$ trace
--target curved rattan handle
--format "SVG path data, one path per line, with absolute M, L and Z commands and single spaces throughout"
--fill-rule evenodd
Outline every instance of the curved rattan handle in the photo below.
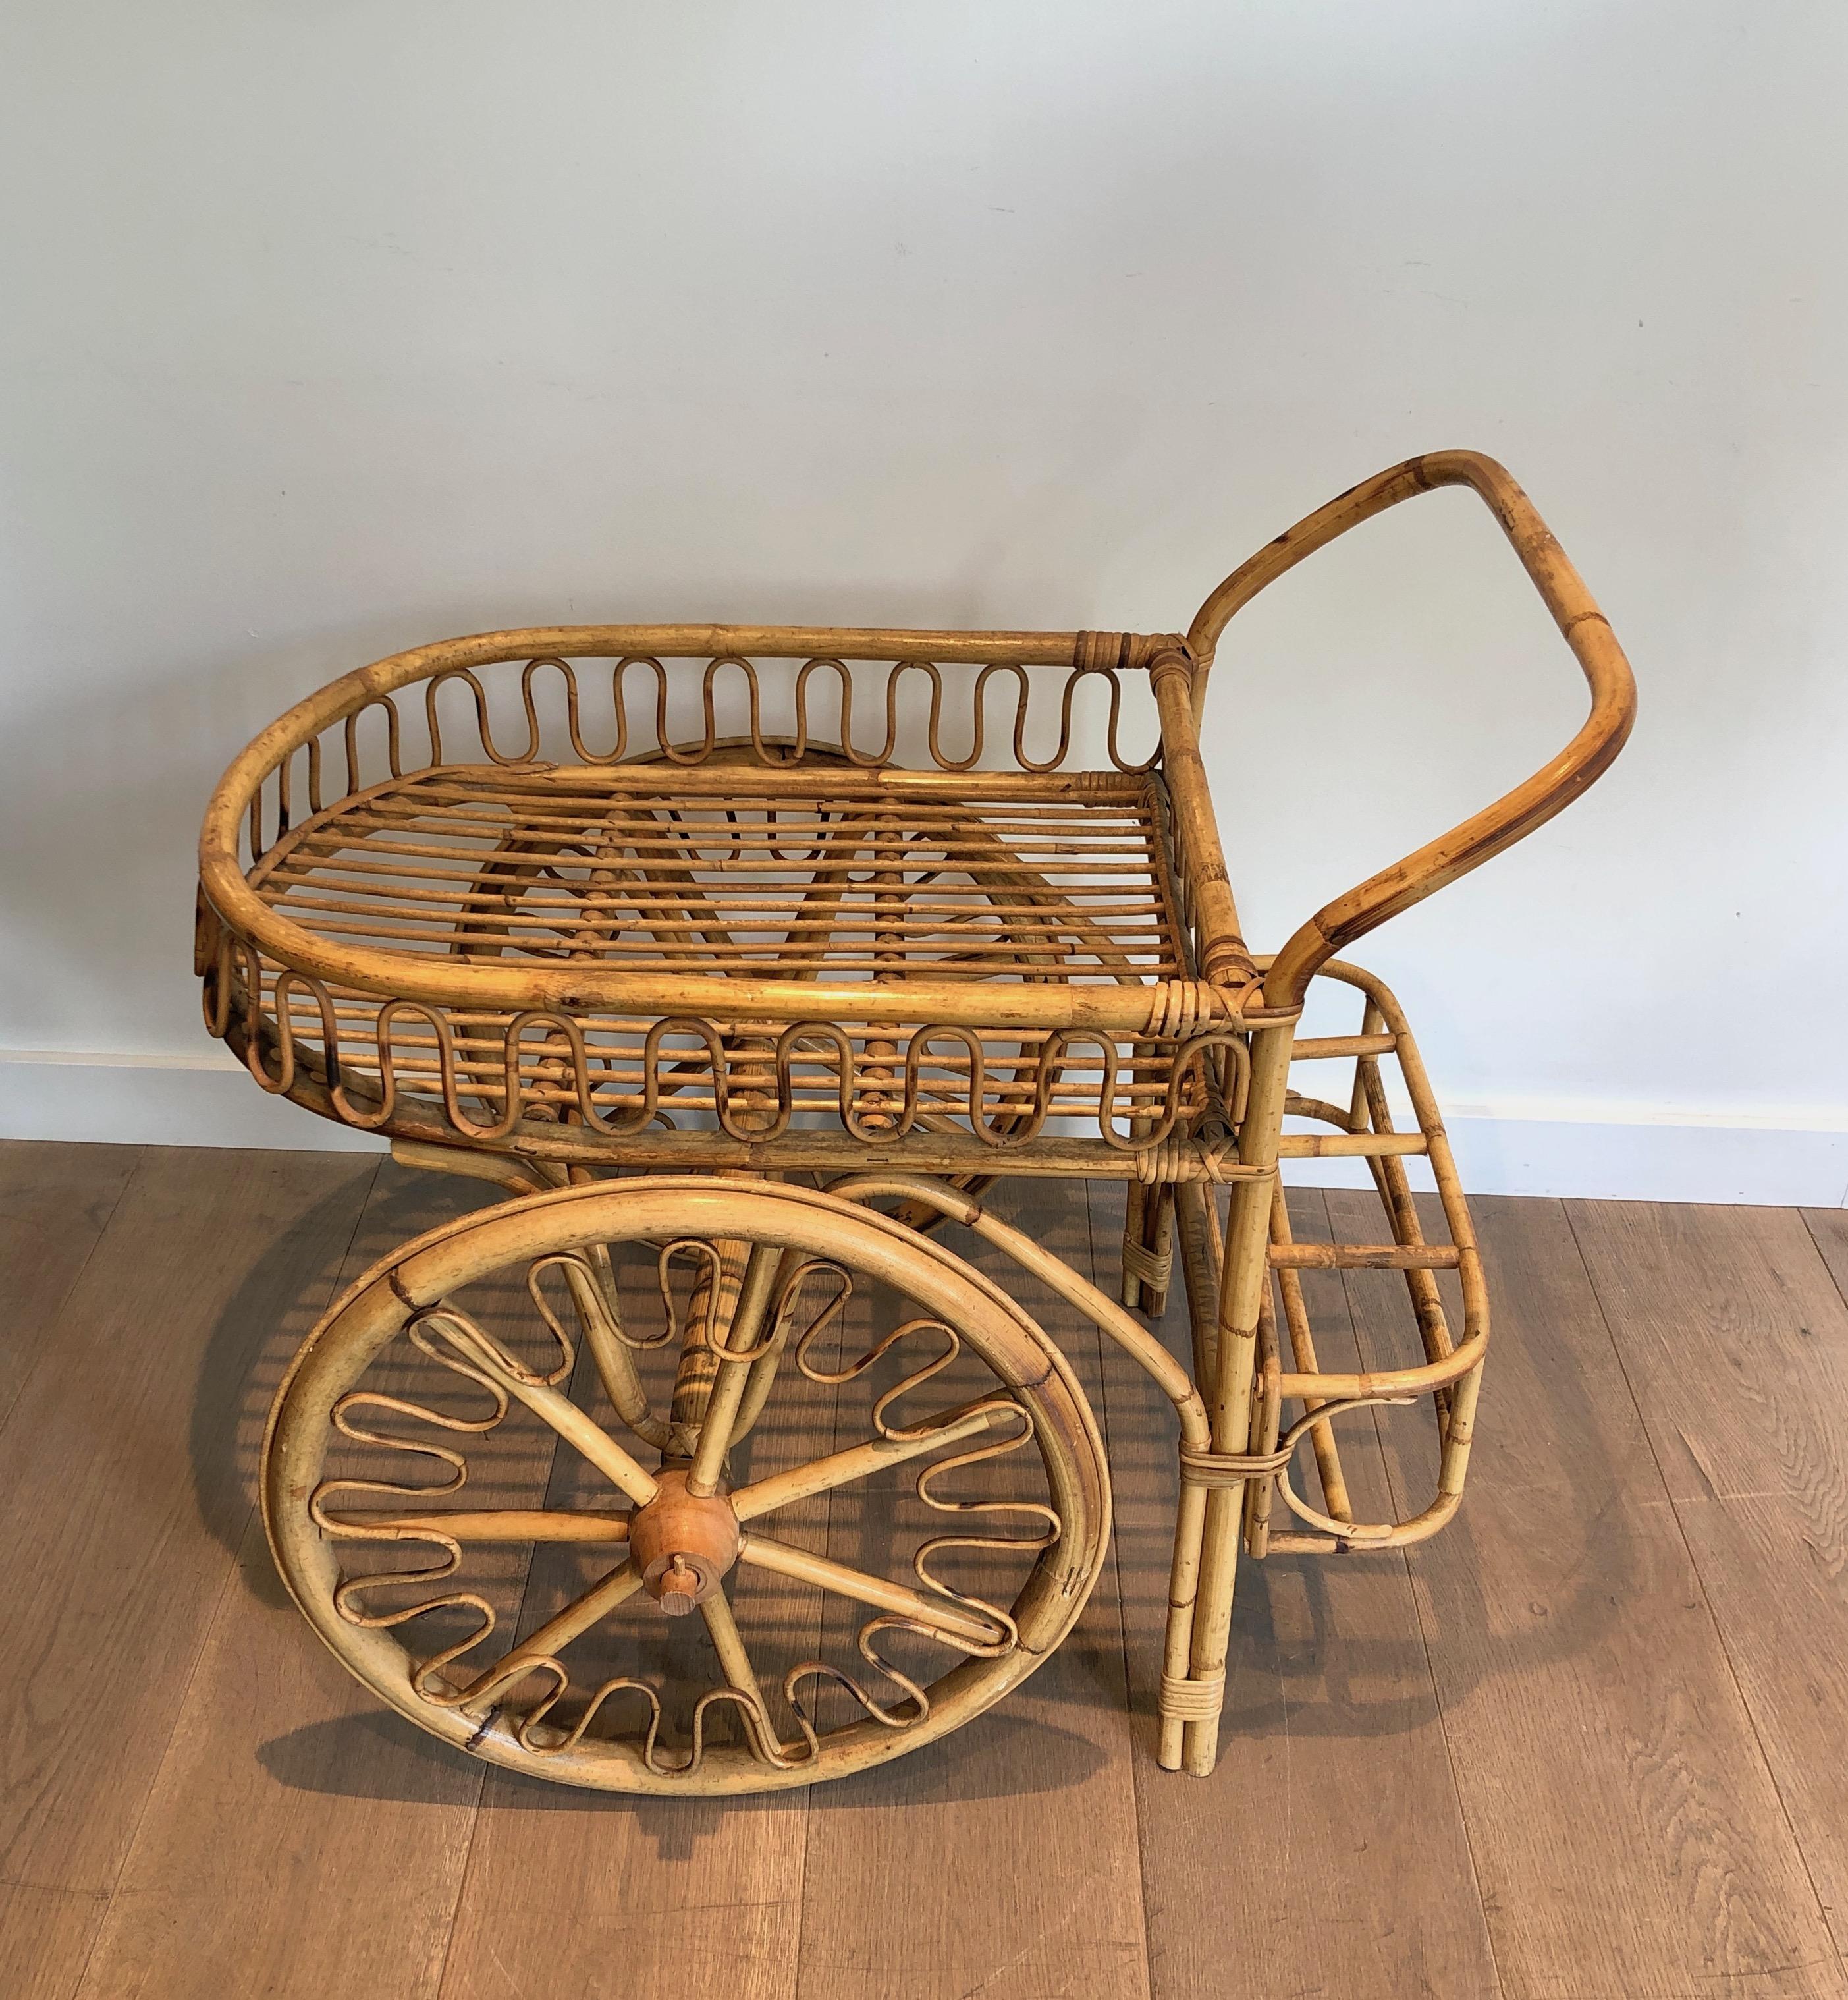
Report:
M 1635 692 L 1630 668 L 1621 647 L 1577 572 L 1520 487 L 1501 465 L 1479 453 L 1444 450 L 1406 461 L 1347 491 L 1266 546 L 1226 579 L 1201 606 L 1188 637 L 1199 664 L 1194 686 L 1197 713 L 1218 637 L 1233 614 L 1279 575 L 1349 529 L 1405 499 L 1442 485 L 1469 485 L 1494 513 L 1584 672 L 1593 696 L 1590 717 L 1565 748 L 1532 776 L 1461 824 L 1323 907 L 1288 939 L 1272 964 L 1264 993 L 1272 1006 L 1298 1005 L 1310 977 L 1329 959 L 1361 936 L 1520 839 L 1589 788 L 1620 752 L 1635 721 Z

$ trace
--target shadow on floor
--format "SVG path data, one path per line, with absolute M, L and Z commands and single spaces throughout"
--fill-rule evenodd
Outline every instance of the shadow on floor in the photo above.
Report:
M 270 1245 L 249 1270 L 218 1318 L 203 1356 L 189 1427 L 188 1448 L 196 1510 L 205 1533 L 234 1554 L 239 1553 L 258 1497 L 262 1446 L 271 1402 L 293 1355 L 342 1283 L 394 1247 L 494 1196 L 487 1186 L 407 1173 L 385 1161 L 355 1230 L 347 1222 L 352 1195 L 338 1189 L 307 1210 Z M 259 1602 L 272 1606 L 286 1599 L 266 1556 L 244 1565 L 244 1582 Z M 284 1295 L 285 1274 L 293 1273 L 293 1297 Z
M 381 1710 L 307 1724 L 261 1745 L 257 1759 L 270 1776 L 287 1788 L 326 1795 L 454 1807 L 456 1773 L 477 1766 L 464 1753 L 426 1735 L 395 1712 Z M 959 1799 L 1019 1796 L 1025 1790 L 1055 1793 L 1080 1783 L 1106 1760 L 1098 1745 L 1035 1714 L 1008 1711 L 1004 1706 L 903 1759 L 907 1792 L 914 1798 L 940 1790 Z M 518 1811 L 625 1812 L 647 1822 L 652 1812 L 683 1812 L 690 1804 L 707 1811 L 764 1809 L 781 1794 L 723 1800 L 665 1800 L 590 1791 L 498 1769 L 493 1773 L 497 1808 Z M 886 1767 L 813 1787 L 808 1795 L 817 1804 L 843 1806 L 864 1803 L 863 1791 Z M 1035 1738 L 1036 1755 L 1031 1761 L 994 1755 L 1011 1737 L 1029 1732 Z M 1035 1785 L 1021 1783 L 1024 1760 L 1045 1774 Z M 982 1783 L 985 1768 L 998 1773 L 992 1787 Z

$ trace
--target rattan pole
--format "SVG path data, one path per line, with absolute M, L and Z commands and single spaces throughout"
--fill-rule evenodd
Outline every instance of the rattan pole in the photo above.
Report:
M 1319 1370 L 1312 1328 L 1299 1280 L 1295 1270 L 1285 1268 L 1279 1276 L 1294 1367 L 1298 1373 L 1312 1373 Z M 1338 1519 L 1352 1519 L 1352 1511 L 1332 1423 L 1323 1422 L 1312 1426 L 1310 1439 L 1328 1512 Z M 1271 1226 L 1273 1260 L 1278 1247 L 1292 1241 L 1287 1207 L 1281 1186 L 1275 1192 Z M 1305 1413 L 1319 1408 L 1325 1398 L 1312 1397 L 1302 1399 Z
M 754 1353 L 775 1287 L 775 1279 L 782 1253 L 775 1246 L 758 1243 L 750 1250 L 737 1303 L 722 1345 L 714 1343 L 719 1356 L 718 1370 L 702 1414 L 699 1442 L 686 1483 L 686 1491 L 695 1498 L 709 1498 L 718 1492 L 740 1408 L 753 1363 L 761 1357 Z
M 1210 1189 L 1201 1182 L 1183 1182 L 1176 1189 L 1177 1214 L 1190 1317 L 1194 1371 L 1196 1381 L 1210 1384 L 1217 1377 L 1219 1286 L 1223 1256 L 1223 1239 L 1217 1207 Z
M 591 1418 L 583 1413 L 560 1390 L 519 1373 L 506 1366 L 494 1346 L 450 1320 L 451 1337 L 472 1366 L 530 1408 L 640 1508 L 654 1499 L 658 1489 L 656 1481 Z
M 613 1281 L 592 1277 L 573 1261 L 563 1266 L 581 1329 L 604 1391 L 622 1422 L 643 1439 L 659 1447 L 667 1440 L 667 1427 L 654 1415 L 633 1355 L 621 1340 Z
M 632 1561 L 626 1561 L 524 1640 L 476 1684 L 476 1693 L 463 1705 L 466 1710 L 477 1712 L 489 1698 L 496 1699 L 539 1661 L 555 1655 L 643 1589 L 643 1575 Z
M 740 1561 L 856 1600 L 920 1624 L 954 1641 L 963 1641 L 976 1648 L 989 1648 L 1004 1641 L 1006 1634 L 999 1625 L 966 1610 L 948 1599 L 927 1595 L 906 1586 L 752 1531 L 745 1532 L 740 1543 Z
M 921 1427 L 917 1434 L 872 1439 L 740 1488 L 730 1496 L 733 1512 L 741 1523 L 866 1477 L 880 1469 L 993 1429 L 1005 1429 L 1020 1422 L 1018 1406 L 997 1400 L 936 1425 Z
M 355 1512 L 338 1516 L 339 1526 L 392 1531 L 404 1539 L 416 1540 L 437 1534 L 464 1544 L 547 1542 L 594 1544 L 620 1543 L 627 1540 L 627 1515 L 558 1510 L 482 1509 L 446 1512 Z
M 1198 1184 L 1185 1184 L 1176 1190 L 1177 1223 L 1181 1243 L 1184 1286 L 1194 1334 L 1194 1370 L 1197 1380 L 1209 1385 L 1216 1380 L 1217 1321 L 1222 1251 L 1217 1214 L 1210 1189 Z M 1163 1652 L 1163 1675 L 1172 1682 L 1186 1679 L 1192 1667 L 1194 1629 L 1198 1608 L 1208 1490 L 1183 1478 L 1178 1490 Z M 1184 1717 L 1163 1710 L 1159 1713 L 1157 1759 L 1160 1769 L 1178 1772 L 1183 1765 L 1188 1723 Z
M 1242 1453 L 1248 1445 L 1260 1294 L 1268 1277 L 1268 1231 L 1272 1187 L 1267 1179 L 1240 1182 L 1233 1189 L 1219 1292 L 1218 1373 L 1211 1397 L 1214 1449 L 1221 1453 Z M 1208 1495 L 1200 1596 L 1192 1634 L 1191 1672 L 1194 1679 L 1223 1682 L 1244 1502 L 1242 1484 L 1211 1488 Z M 1288 1082 L 1293 1023 L 1285 1022 L 1253 1033 L 1250 1092 L 1238 1148 L 1242 1164 L 1261 1171 L 1274 1168 Z M 1197 1776 L 1210 1774 L 1217 1758 L 1219 1720 L 1216 1709 L 1212 1717 L 1188 1720 L 1184 1739 L 1184 1768 Z

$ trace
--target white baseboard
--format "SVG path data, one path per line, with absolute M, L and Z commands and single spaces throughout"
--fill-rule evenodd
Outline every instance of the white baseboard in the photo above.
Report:
M 1816 1120 L 1801 1112 L 1702 1113 L 1652 1107 L 1523 1100 L 1455 1109 L 1446 1120 L 1465 1188 L 1477 1193 L 1823 1207 L 1848 1207 L 1848 1120 Z M 0 1050 L 0 1137 L 372 1151 L 383 1144 L 269 1095 L 222 1050 L 178 1057 Z M 1357 1161 L 1295 1162 L 1286 1172 L 1292 1183 L 1311 1186 L 1367 1186 L 1365 1170 Z M 1411 1161 L 1415 1182 L 1426 1175 L 1421 1161 Z
M 290 1150 L 380 1151 L 384 1141 L 345 1127 L 265 1092 L 227 1051 L 210 1047 L 196 1055 L 97 1054 L 11 1050 L 0 1050 L 0 1137 Z

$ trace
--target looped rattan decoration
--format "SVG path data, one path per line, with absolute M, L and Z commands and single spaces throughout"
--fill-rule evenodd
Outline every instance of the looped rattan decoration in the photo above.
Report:
M 372 1689 L 426 1729 L 491 1760 L 575 1783 L 645 1791 L 740 1792 L 843 1774 L 934 1739 L 1015 1686 L 1070 1629 L 1104 1557 L 1110 1498 L 1101 1438 L 1076 1377 L 1036 1321 L 942 1239 L 954 1227 L 1084 1318 L 1163 1387 L 1181 1433 L 1160 1707 L 1160 1762 L 1203 1774 L 1215 1761 L 1239 1558 L 1364 1554 L 1435 1533 L 1461 1501 L 1489 1327 L 1482 1269 L 1449 1147 L 1415 1043 L 1391 994 L 1337 954 L 1374 927 L 1522 837 L 1592 783 L 1622 747 L 1635 709 L 1628 667 L 1579 578 L 1506 473 L 1474 453 L 1438 453 L 1364 481 L 1263 549 L 1212 593 L 1185 634 L 645 626 L 506 631 L 419 648 L 352 672 L 293 708 L 234 760 L 206 817 L 195 944 L 205 1019 L 265 1089 L 511 1196 L 394 1252 L 346 1295 L 303 1345 L 273 1411 L 263 1474 L 265 1519 L 283 1573 L 321 1637 Z M 1246 943 L 1209 793 L 1200 727 L 1219 641 L 1238 609 L 1304 557 L 1382 509 L 1444 484 L 1472 488 L 1503 528 L 1591 689 L 1586 724 L 1530 781 L 1318 911 L 1268 957 Z M 1112 1298 L 986 1206 L 999 1175 L 1093 1177 L 1124 1191 L 1120 1289 Z M 1356 1519 L 1337 1433 L 1354 1411 L 1423 1405 L 1436 1429 L 1435 1492 L 1398 1521 Z M 1355 1373 L 1322 1365 L 1311 1311 L 1332 1273 L 1403 1283 L 1411 1343 Z M 1291 1161 L 1360 1161 L 1379 1200 L 1378 1241 L 1297 1242 L 1281 1186 Z M 893 1547 L 869 1568 L 843 1557 L 855 1510 L 882 1509 Z M 1149 1329 L 1179 1282 L 1191 1340 L 1184 1366 Z M 1307 1026 L 1321 993 L 1358 1007 L 1349 1026 Z M 805 1540 L 763 1525 L 820 1501 Z
M 438 1707 L 487 1710 L 527 1676 L 543 1676 L 551 1685 L 512 1724 L 522 1748 L 544 1757 L 577 1747 L 612 1696 L 635 1692 L 648 1703 L 649 1724 L 637 1749 L 644 1768 L 655 1778 L 692 1777 L 704 1761 L 703 1716 L 715 1701 L 736 1703 L 747 1718 L 751 1753 L 781 1771 L 801 1761 L 785 1753 L 760 1695 L 749 1689 L 715 1688 L 695 1705 L 689 1755 L 678 1763 L 659 1754 L 661 1701 L 647 1682 L 624 1675 L 602 1681 L 563 1733 L 548 1720 L 573 1686 L 570 1667 L 529 1641 L 461 1689 L 449 1671 L 491 1639 L 498 1622 L 493 1605 L 474 1592 L 451 1591 L 376 1613 L 365 1607 L 366 1593 L 442 1582 L 462 1566 L 463 1543 L 432 1521 L 362 1522 L 329 1510 L 336 1501 L 360 1493 L 427 1501 L 456 1494 L 466 1481 L 466 1457 L 452 1446 L 413 1440 L 358 1422 L 355 1412 L 376 1411 L 477 1437 L 505 1419 L 511 1398 L 470 1356 L 485 1355 L 529 1388 L 553 1387 L 570 1375 L 576 1356 L 570 1335 L 543 1301 L 536 1282 L 546 1266 L 574 1262 L 568 1252 L 533 1259 L 525 1280 L 563 1359 L 549 1373 L 527 1368 L 459 1307 L 446 1304 L 414 1312 L 404 1330 L 409 1344 L 443 1367 L 488 1392 L 488 1415 L 461 1419 L 404 1398 L 351 1390 L 333 1405 L 333 1426 L 344 1438 L 387 1450 L 439 1458 L 454 1476 L 436 1484 L 349 1477 L 321 1481 L 309 1499 L 309 1516 L 326 1536 L 345 1541 L 428 1541 L 444 1550 L 442 1560 L 425 1568 L 345 1578 L 333 1593 L 335 1611 L 355 1627 L 388 1630 L 436 1613 L 468 1610 L 477 1620 L 462 1637 L 421 1661 L 410 1676 L 418 1696 Z M 793 1342 L 793 1359 L 808 1380 L 831 1387 L 855 1380 L 906 1341 L 937 1337 L 943 1344 L 873 1401 L 870 1419 L 879 1438 L 924 1452 L 968 1436 L 974 1419 L 1000 1418 L 1010 1426 L 1001 1437 L 923 1464 L 915 1477 L 916 1497 L 938 1512 L 1006 1515 L 1042 1523 L 1037 1535 L 938 1534 L 914 1552 L 911 1568 L 931 1599 L 973 1613 L 987 1631 L 949 1631 L 918 1617 L 882 1614 L 862 1625 L 855 1644 L 862 1658 L 901 1692 L 899 1705 L 883 1707 L 858 1679 L 824 1660 L 805 1660 L 790 1668 L 782 1685 L 812 1759 L 821 1753 L 813 1715 L 796 1691 L 806 1682 L 825 1678 L 841 1687 L 882 1727 L 899 1731 L 930 1715 L 928 1690 L 879 1655 L 875 1641 L 884 1632 L 907 1631 L 947 1644 L 967 1658 L 1003 1658 L 1020 1644 L 1017 1623 L 1006 1609 L 940 1582 L 930 1568 L 933 1558 L 948 1550 L 1042 1551 L 1059 1539 L 1063 1526 L 1053 1509 L 1032 1500 L 943 1498 L 934 1489 L 938 1478 L 1014 1451 L 1033 1439 L 1033 1418 L 1016 1401 L 994 1394 L 957 1411 L 953 1422 L 893 1425 L 886 1416 L 893 1404 L 914 1394 L 955 1360 L 962 1343 L 950 1326 L 924 1317 L 907 1321 L 836 1372 L 817 1369 L 808 1356 L 852 1293 L 852 1279 L 839 1264 L 812 1258 L 785 1278 L 765 1334 L 753 1349 L 725 1350 L 733 1362 L 754 1363 L 778 1350 L 803 1283 L 818 1270 L 839 1278 L 841 1290 Z M 657 1341 L 629 1341 L 636 1352 L 672 1343 L 681 1330 L 666 1274 L 674 1253 L 692 1249 L 702 1261 L 714 1255 L 709 1245 L 682 1240 L 663 1245 L 657 1260 L 667 1328 Z

